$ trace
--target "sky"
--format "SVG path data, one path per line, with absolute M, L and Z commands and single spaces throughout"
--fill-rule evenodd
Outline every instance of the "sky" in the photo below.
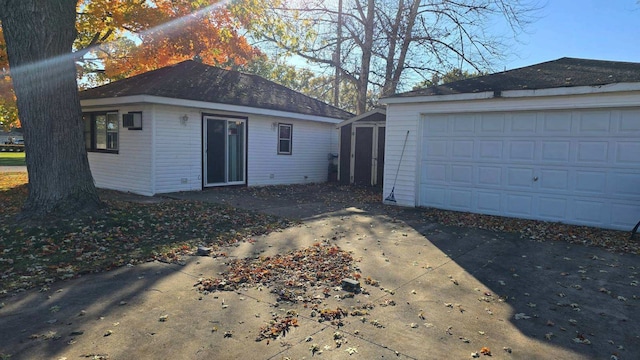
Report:
M 640 62 L 640 2 L 636 0 L 547 0 L 546 6 L 540 11 L 540 18 L 529 27 L 529 31 L 520 35 L 513 48 L 514 54 L 496 70 L 512 69 L 564 57 L 586 58 L 590 59 Z

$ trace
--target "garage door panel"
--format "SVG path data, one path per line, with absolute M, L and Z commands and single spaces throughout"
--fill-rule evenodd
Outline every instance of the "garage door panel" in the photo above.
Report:
M 569 170 L 549 169 L 541 169 L 539 178 L 541 190 L 569 190 Z
M 609 155 L 609 143 L 606 141 L 579 141 L 577 148 L 577 161 L 585 163 L 606 163 L 608 159 Z
M 423 154 L 425 154 L 425 159 L 432 160 L 447 160 L 449 157 L 447 150 L 448 142 L 444 140 L 434 140 L 423 144 Z
M 456 210 L 469 211 L 473 210 L 472 205 L 472 190 L 463 190 L 457 189 L 455 190 L 451 190 L 450 193 L 449 204 L 452 209 Z
M 425 163 L 422 167 L 423 174 L 422 175 L 423 183 L 430 184 L 434 183 L 439 183 L 446 184 L 446 165 L 444 164 Z
M 548 197 L 540 197 L 538 205 L 538 211 L 541 217 L 547 219 L 562 219 L 567 218 L 567 209 L 568 207 L 566 198 Z
M 516 141 L 509 141 L 509 153 L 508 160 L 525 161 L 533 161 L 535 158 L 535 141 L 520 140 Z
M 583 112 L 579 113 L 578 130 L 578 135 L 599 135 L 605 132 L 609 132 L 611 125 L 611 111 L 590 111 L 588 112 Z
M 482 166 L 477 166 L 478 170 L 478 184 L 484 186 L 501 186 L 503 182 L 502 181 L 502 168 L 493 166 Z
M 588 224 L 594 226 L 599 226 L 604 223 L 603 219 L 606 212 L 607 205 L 604 201 L 586 200 L 576 200 L 573 207 L 574 209 L 574 219 L 581 223 Z
M 509 128 L 512 135 L 529 135 L 536 132 L 537 122 L 537 113 L 531 113 L 527 112 L 525 113 L 512 113 L 510 123 L 507 127 Z
M 621 110 L 618 128 L 619 132 L 626 135 L 633 134 L 640 135 L 640 109 L 636 109 L 632 110 Z
M 578 170 L 576 173 L 575 186 L 574 188 L 576 192 L 581 193 L 587 193 L 595 195 L 603 195 L 606 191 L 606 172 L 602 171 L 593 171 Z
M 640 199 L 640 173 L 633 173 L 613 172 L 609 174 L 609 179 L 608 183 L 610 191 L 610 194 L 620 197 L 626 197 L 630 199 Z
M 630 142 L 619 142 L 616 144 L 616 148 L 615 163 L 618 165 L 626 166 L 625 165 L 638 167 L 640 164 L 640 138 L 636 141 Z
M 571 131 L 572 113 L 567 111 L 560 111 L 558 112 L 549 112 L 543 113 L 544 120 L 542 130 L 543 128 L 542 134 L 555 136 L 562 135 L 570 135 Z
M 622 228 L 629 227 L 629 224 L 633 224 L 640 220 L 637 215 L 640 214 L 640 203 L 611 203 L 611 223 Z
M 421 193 L 421 205 L 434 207 L 441 208 L 447 208 L 445 200 L 446 191 L 446 187 L 432 186 L 423 186 Z
M 478 140 L 479 152 L 480 159 L 487 160 L 489 159 L 500 160 L 503 158 L 503 141 L 499 140 Z
M 460 185 L 472 185 L 473 181 L 473 166 L 469 165 L 451 165 L 451 182 L 456 183 Z
M 423 136 L 428 136 L 432 135 L 445 134 L 447 133 L 449 120 L 449 116 L 445 115 L 435 115 L 429 117 L 429 121 L 427 123 L 423 128 Z
M 474 149 L 474 140 L 453 140 L 452 157 L 455 160 L 469 160 L 473 159 Z
M 507 171 L 507 181 L 506 185 L 511 188 L 529 189 L 532 188 L 534 175 L 533 169 L 529 168 L 509 168 Z
M 493 114 L 489 115 L 483 114 L 480 121 L 480 133 L 496 133 L 500 134 L 505 132 L 505 115 L 503 114 L 497 115 Z
M 454 117 L 453 122 L 453 135 L 464 134 L 471 134 L 475 133 L 475 115 L 459 115 Z
M 419 194 L 419 205 L 505 216 L 527 218 L 629 230 L 640 218 L 640 107 L 632 110 L 585 110 L 466 114 L 446 114 L 426 117 L 422 129 L 434 128 L 435 132 L 423 131 Z
M 477 191 L 477 209 L 484 213 L 497 215 L 501 213 L 501 193 L 497 192 Z
M 570 153 L 571 143 L 569 140 L 561 141 L 548 141 L 542 140 L 542 151 L 541 160 L 544 162 L 568 162 L 570 159 Z
M 530 217 L 533 213 L 533 196 L 529 195 L 521 194 L 508 194 L 505 196 L 506 200 L 506 205 L 507 215 L 514 216 L 523 216 Z

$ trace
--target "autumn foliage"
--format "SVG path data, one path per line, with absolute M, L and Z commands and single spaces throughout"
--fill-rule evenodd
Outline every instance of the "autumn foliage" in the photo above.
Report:
M 15 103 L 16 99 L 14 94 L 10 77 L 7 73 L 1 70 L 8 68 L 8 62 L 5 44 L 2 29 L 0 26 L 0 105 L 0 129 L 9 130 L 10 127 L 19 126 L 19 122 L 17 119 L 17 109 Z
M 188 59 L 199 58 L 203 63 L 225 67 L 243 65 L 261 53 L 250 45 L 245 37 L 241 35 L 241 19 L 246 18 L 246 14 L 234 14 L 232 10 L 239 7 L 229 7 L 217 0 L 79 0 L 77 7 L 76 27 L 78 34 L 74 46 L 77 55 L 79 77 L 85 80 L 80 86 L 96 85 L 106 81 L 121 79 Z M 0 27 L 0 112 L 0 127 L 16 126 L 17 117 L 15 99 L 8 71 L 9 67 L 5 43 Z
M 239 32 L 239 23 L 230 11 L 217 0 L 180 1 L 164 0 L 139 1 L 135 0 L 86 0 L 79 3 L 77 28 L 79 32 L 76 48 L 81 48 L 92 45 L 93 39 L 106 37 L 99 45 L 92 47 L 90 61 L 97 61 L 103 65 L 106 78 L 116 79 L 130 76 L 196 57 L 208 64 L 221 66 L 242 65 L 259 53 Z

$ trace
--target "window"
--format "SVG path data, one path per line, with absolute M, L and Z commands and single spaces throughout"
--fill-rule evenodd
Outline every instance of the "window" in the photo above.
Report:
M 288 155 L 292 154 L 292 124 L 278 124 L 278 154 Z
M 84 130 L 85 146 L 88 151 L 105 152 L 118 152 L 118 133 L 119 125 L 117 112 L 98 112 L 94 113 L 83 113 Z

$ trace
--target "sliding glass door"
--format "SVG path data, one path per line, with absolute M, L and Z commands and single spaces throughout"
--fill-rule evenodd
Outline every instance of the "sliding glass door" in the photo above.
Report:
M 246 180 L 245 152 L 246 146 L 246 120 L 242 119 L 228 119 L 210 116 L 205 116 L 204 120 L 203 163 L 204 182 L 205 186 L 215 186 L 245 184 Z

